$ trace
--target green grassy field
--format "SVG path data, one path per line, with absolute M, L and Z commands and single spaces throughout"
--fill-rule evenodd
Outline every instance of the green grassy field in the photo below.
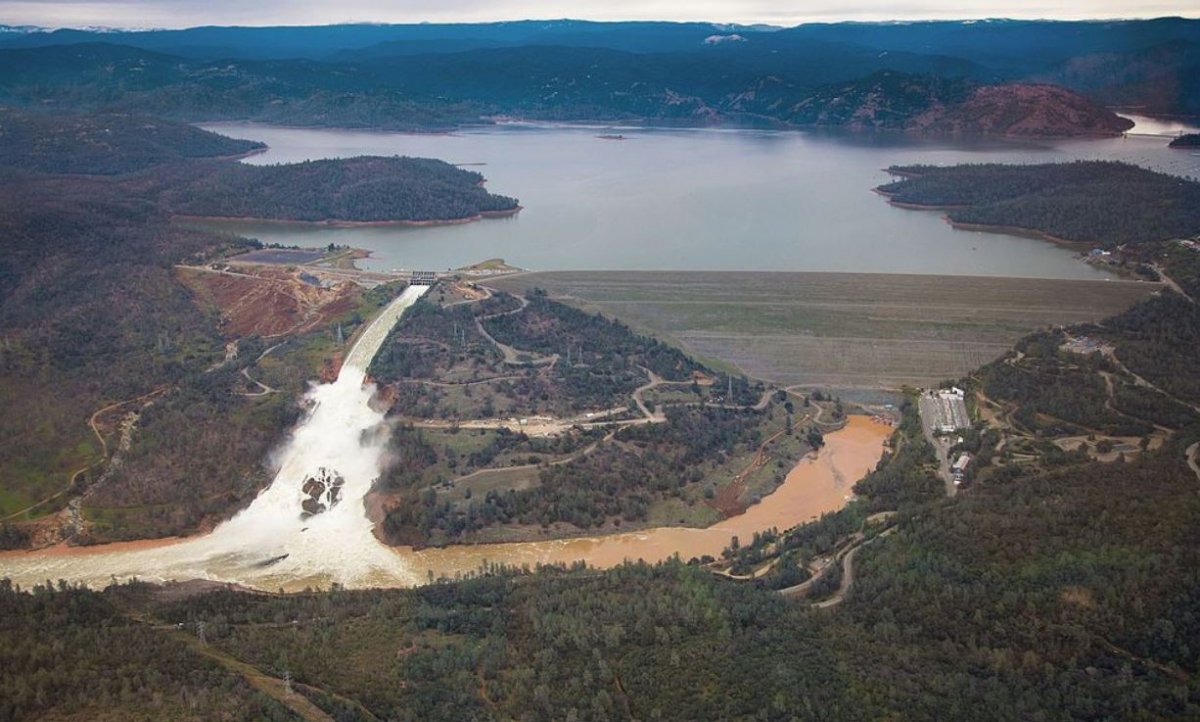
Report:
M 504 492 L 510 490 L 519 490 L 529 488 L 539 483 L 539 468 L 535 466 L 523 465 L 515 467 L 506 467 L 484 469 L 457 479 L 452 488 L 441 492 L 445 498 L 457 502 L 478 496 L 483 497 L 490 491 Z
M 1123 310 L 1158 288 L 1158 284 L 1112 280 L 1072 280 L 885 274 L 706 272 L 544 272 L 491 280 L 489 284 L 517 294 L 532 286 L 546 289 L 554 298 L 617 317 L 642 330 L 658 335 L 705 359 L 756 377 L 782 384 L 896 388 L 904 384 L 927 384 L 958 376 L 1003 354 L 1019 337 L 1037 328 L 1098 320 Z

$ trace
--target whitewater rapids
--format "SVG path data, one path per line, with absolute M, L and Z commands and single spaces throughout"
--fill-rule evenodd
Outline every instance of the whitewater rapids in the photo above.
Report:
M 333 582 L 350 588 L 415 586 L 427 582 L 431 575 L 453 577 L 497 562 L 511 565 L 566 564 L 581 560 L 598 568 L 609 568 L 629 558 L 657 562 L 678 554 L 683 558 L 720 554 L 734 536 L 744 539 L 769 528 L 787 528 L 843 507 L 852 492 L 852 483 L 876 466 L 893 428 L 865 416 L 851 416 L 846 428 L 827 434 L 822 450 L 799 461 L 778 489 L 745 512 L 705 528 L 661 527 L 600 536 L 433 548 L 386 547 L 375 538 L 363 501 L 384 466 L 389 432 L 382 413 L 370 408 L 374 386 L 366 383 L 366 370 L 394 324 L 428 287 L 410 287 L 375 319 L 351 349 L 335 383 L 314 386 L 307 396 L 309 414 L 295 429 L 276 458 L 281 466 L 271 484 L 244 510 L 206 536 L 182 540 L 155 540 L 82 548 L 56 547 L 38 552 L 0 552 L 0 576 L 23 586 L 62 579 L 98 587 L 134 577 L 153 582 L 195 579 L 234 583 L 267 591 L 330 587 Z M 337 505 L 305 519 L 302 504 L 316 500 L 305 488 L 310 479 L 336 483 L 341 478 Z M 327 487 L 309 483 L 324 503 L 331 501 Z
M 351 587 L 410 585 L 424 581 L 410 563 L 377 541 L 364 511 L 364 499 L 383 469 L 388 436 L 382 412 L 370 408 L 375 385 L 366 383 L 366 371 L 396 321 L 430 287 L 410 285 L 370 324 L 348 354 L 335 382 L 313 386 L 307 397 L 310 410 L 277 456 L 280 466 L 271 484 L 245 509 L 203 537 L 180 542 L 109 552 L 17 555 L 0 557 L 0 575 L 25 584 L 62 578 L 95 586 L 135 577 L 149 581 L 196 578 L 238 583 L 263 589 L 321 587 L 336 583 Z M 322 513 L 304 519 L 301 504 L 309 496 L 302 491 L 305 480 L 324 471 L 336 472 L 344 480 L 338 503 Z

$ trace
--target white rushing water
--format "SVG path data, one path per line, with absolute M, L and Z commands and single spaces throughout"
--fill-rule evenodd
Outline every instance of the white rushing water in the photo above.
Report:
M 25 584 L 61 578 L 93 584 L 134 577 L 151 581 L 196 578 L 242 583 L 265 589 L 327 586 L 334 582 L 349 586 L 413 584 L 423 581 L 408 562 L 377 541 L 364 511 L 364 499 L 382 470 L 388 437 L 382 412 L 370 407 L 374 386 L 365 382 L 367 368 L 389 332 L 407 308 L 429 289 L 425 286 L 410 286 L 371 323 L 347 356 L 336 382 L 314 386 L 307 397 L 311 408 L 278 456 L 280 467 L 271 484 L 248 507 L 204 537 L 178 543 L 140 549 L 78 554 L 31 554 L 0 557 L 0 576 Z M 326 511 L 305 518 L 301 504 L 311 496 L 304 491 L 306 480 L 322 476 L 342 479 L 338 502 Z

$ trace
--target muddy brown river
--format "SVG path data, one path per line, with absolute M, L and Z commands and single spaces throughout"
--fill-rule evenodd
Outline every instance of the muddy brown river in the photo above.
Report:
M 228 547 L 227 533 L 220 531 L 195 539 L 136 542 L 84 548 L 59 547 L 38 552 L 12 552 L 0 554 L 0 574 L 24 586 L 59 578 L 96 585 L 133 577 L 154 581 L 195 578 L 232 582 L 267 590 L 298 590 L 337 582 L 350 587 L 409 586 L 425 583 L 430 575 L 452 577 L 480 569 L 483 564 L 530 565 L 581 561 L 602 569 L 630 560 L 661 561 L 677 554 L 684 559 L 720 553 L 734 535 L 748 541 L 756 531 L 787 528 L 843 507 L 852 494 L 851 486 L 878 462 L 892 427 L 864 416 L 851 416 L 845 429 L 827 434 L 825 447 L 799 461 L 778 489 L 742 514 L 707 528 L 664 527 L 602 536 L 543 541 L 434 548 L 417 551 L 404 547 L 389 549 L 379 544 L 371 534 L 352 534 L 324 554 L 308 555 L 301 566 L 287 566 L 287 560 L 270 567 L 256 567 L 269 554 Z
M 308 414 L 292 431 L 277 457 L 279 466 L 273 481 L 244 509 L 206 535 L 186 539 L 0 554 L 0 578 L 6 577 L 23 586 L 58 579 L 96 586 L 136 577 L 148 581 L 200 579 L 235 583 L 266 590 L 294 590 L 338 584 L 348 587 L 414 586 L 438 577 L 452 577 L 480 569 L 486 562 L 513 566 L 582 561 L 601 569 L 628 560 L 660 561 L 676 554 L 685 558 L 719 554 L 734 535 L 747 540 L 755 531 L 790 527 L 844 506 L 854 482 L 877 463 L 890 428 L 865 417 L 851 417 L 845 429 L 826 435 L 826 446 L 799 462 L 776 491 L 744 513 L 705 529 L 661 528 L 597 537 L 417 550 L 384 546 L 376 538 L 365 508 L 365 498 L 384 469 L 389 429 L 382 412 L 370 403 L 376 387 L 367 381 L 366 370 L 392 327 L 429 287 L 412 285 L 371 321 L 348 354 L 336 380 L 312 387 L 306 398 Z M 311 485 L 317 480 L 338 480 L 337 502 L 326 496 L 320 513 L 309 517 L 306 504 L 312 505 Z

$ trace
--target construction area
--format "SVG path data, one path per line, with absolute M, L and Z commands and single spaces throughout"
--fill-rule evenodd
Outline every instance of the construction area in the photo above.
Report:
M 938 433 L 950 433 L 970 427 L 970 422 L 963 391 L 957 388 L 932 390 L 923 393 L 921 413 L 924 419 L 928 414 L 932 428 Z
M 953 432 L 970 427 L 970 422 L 963 391 L 957 388 L 923 391 L 918 398 L 918 407 L 924 436 L 934 449 L 939 463 L 939 476 L 944 482 L 947 495 L 952 496 L 956 494 L 958 486 L 962 483 L 965 470 L 971 456 L 962 453 L 952 464 L 949 450 L 962 439 Z

